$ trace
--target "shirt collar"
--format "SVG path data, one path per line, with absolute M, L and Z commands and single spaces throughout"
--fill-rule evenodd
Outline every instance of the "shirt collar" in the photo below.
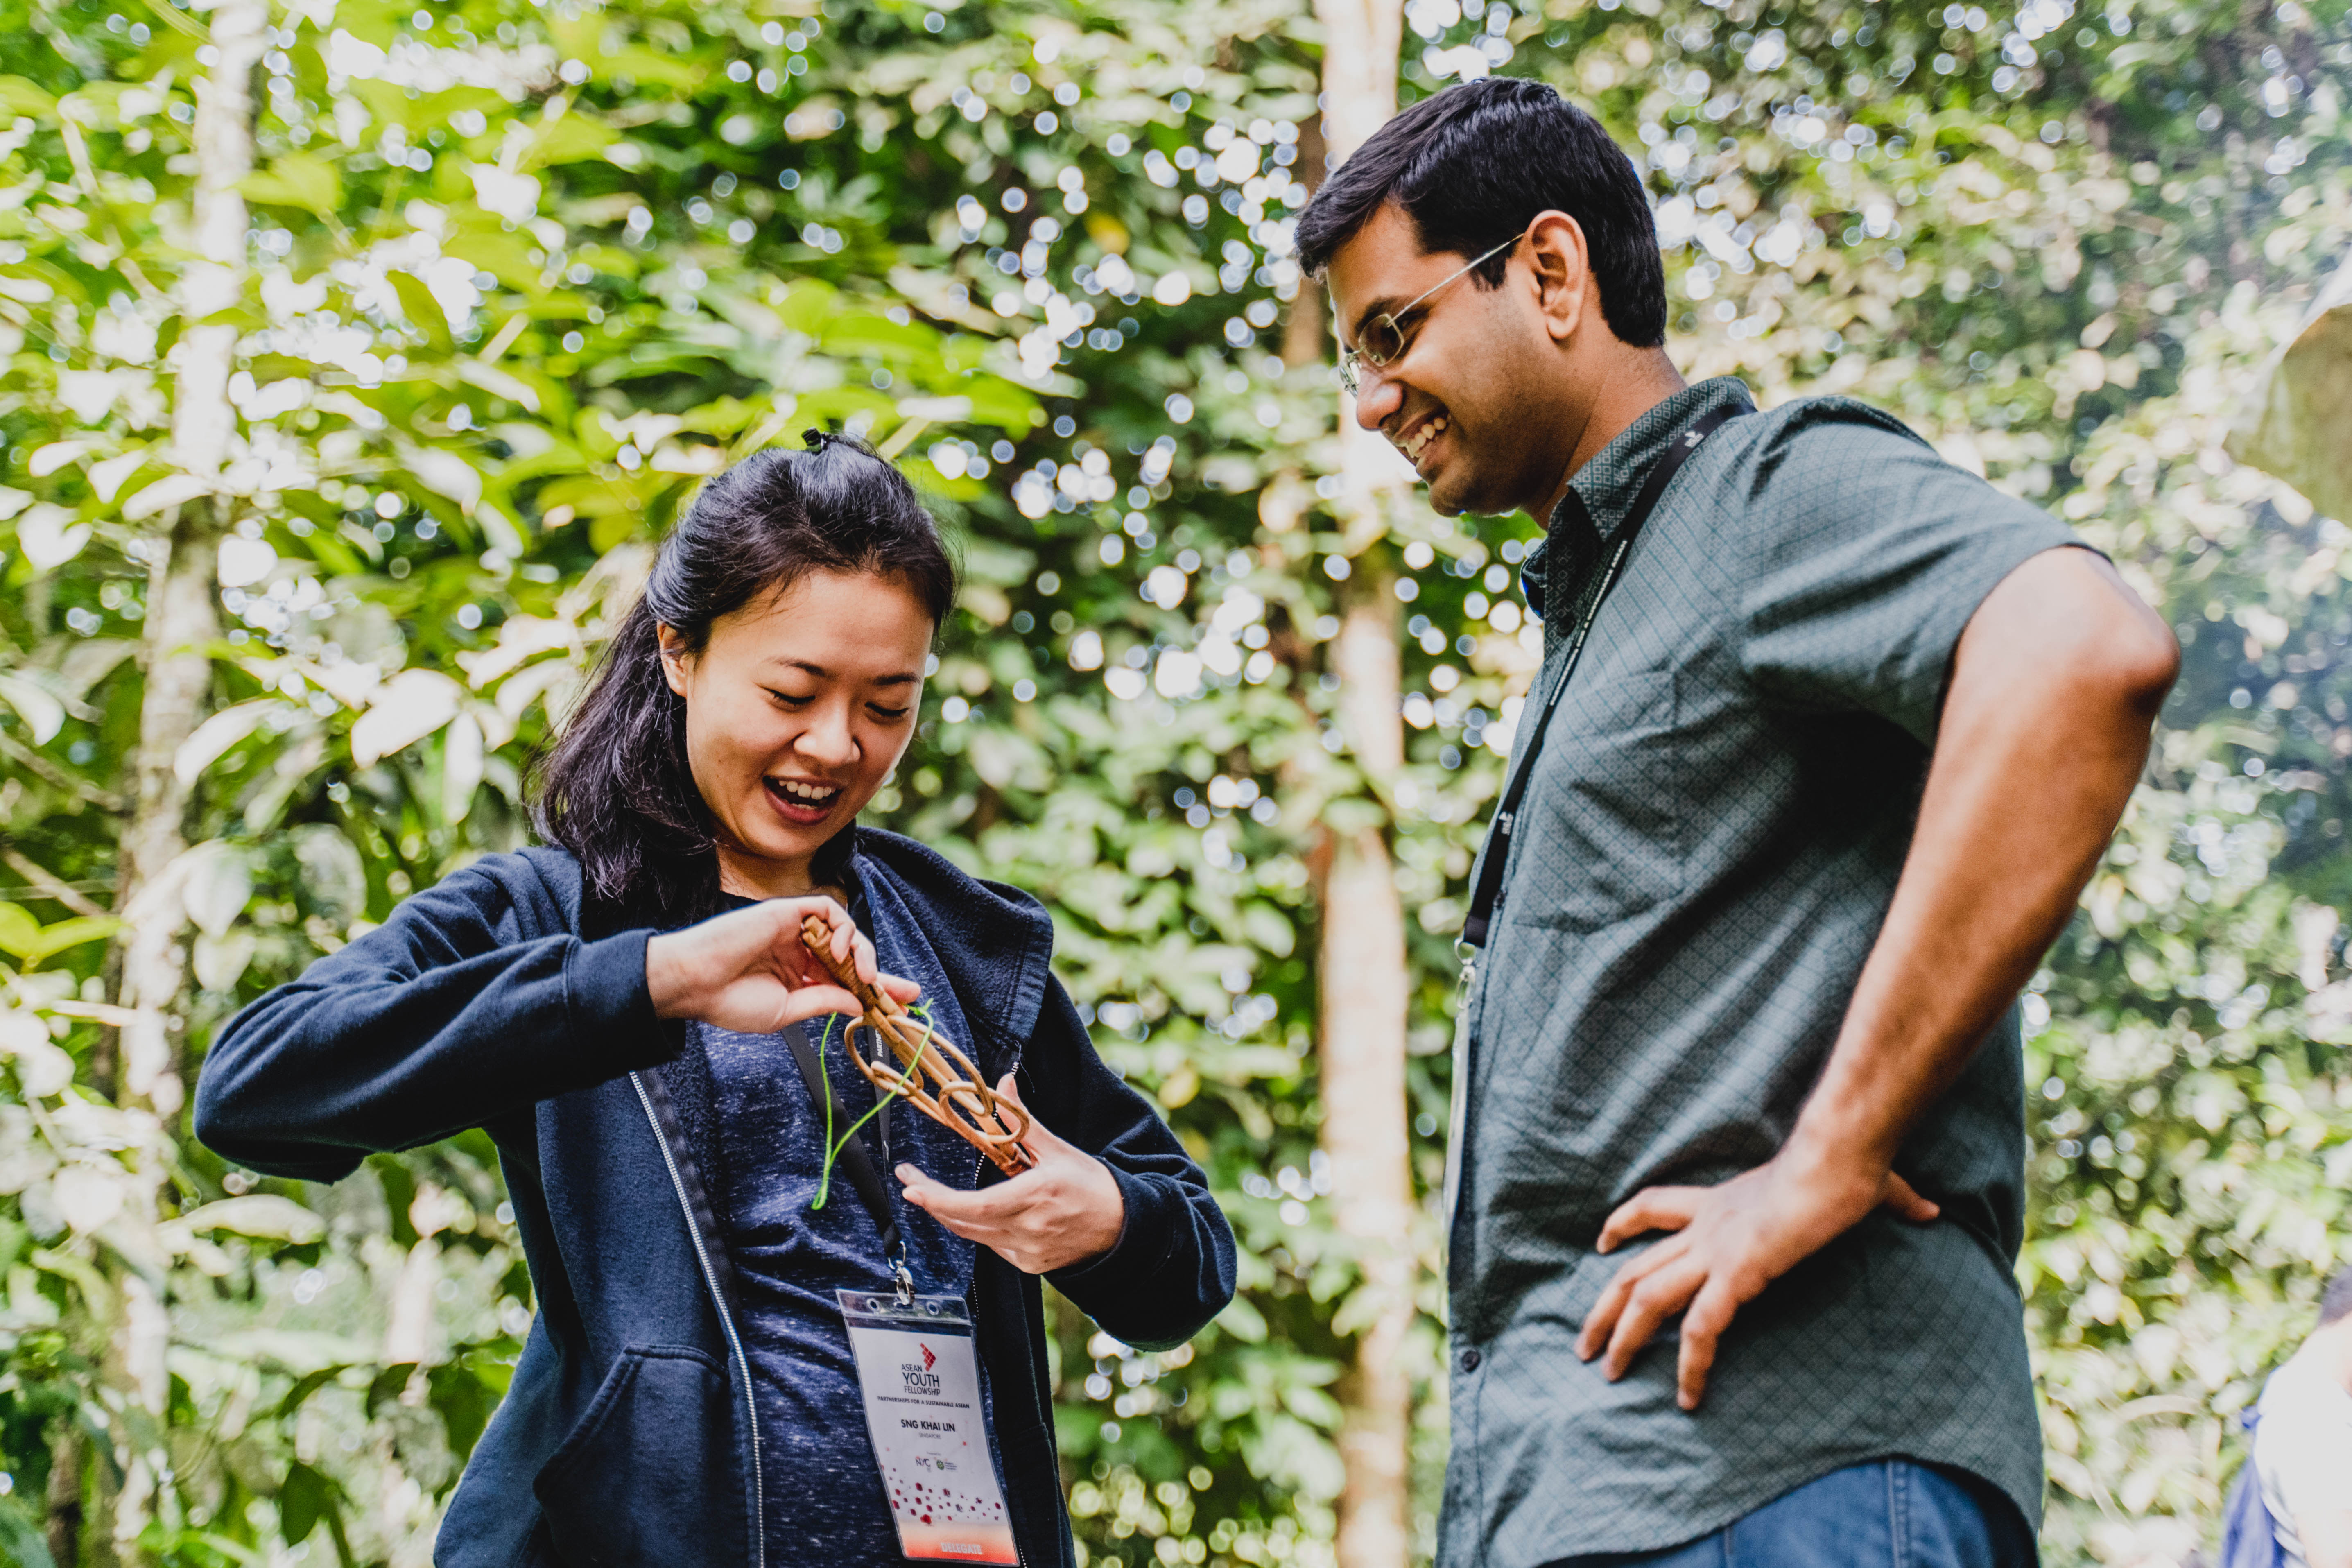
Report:
M 1548 525 L 1548 530 L 1574 516 L 1579 508 L 1601 542 L 1611 540 L 1628 517 L 1644 479 L 1670 442 L 1693 422 L 1717 407 L 1752 408 L 1752 401 L 1743 383 L 1725 375 L 1689 385 L 1648 409 L 1576 472 Z
M 1550 547 L 1554 539 L 1572 539 L 1593 549 L 1612 539 L 1629 515 L 1645 476 L 1674 437 L 1705 414 L 1721 405 L 1745 411 L 1754 406 L 1745 384 L 1732 377 L 1716 377 L 1684 388 L 1648 409 L 1577 472 L 1548 521 L 1546 535 L 1528 549 L 1518 577 L 1528 608 L 1539 622 L 1545 613 Z

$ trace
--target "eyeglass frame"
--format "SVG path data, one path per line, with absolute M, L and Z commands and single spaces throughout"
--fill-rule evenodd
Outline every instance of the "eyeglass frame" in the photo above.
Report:
M 1385 321 L 1400 341 L 1395 353 L 1375 358 L 1360 348 L 1344 351 L 1337 370 L 1342 384 L 1351 395 L 1360 395 L 1362 380 L 1357 366 L 1366 363 L 1380 370 L 1399 362 L 1410 353 L 1414 337 L 1407 333 L 1401 318 L 1408 315 L 1439 292 L 1495 257 L 1513 249 L 1526 236 L 1523 232 L 1484 253 L 1397 310 L 1384 311 L 1362 323 L 1368 328 Z

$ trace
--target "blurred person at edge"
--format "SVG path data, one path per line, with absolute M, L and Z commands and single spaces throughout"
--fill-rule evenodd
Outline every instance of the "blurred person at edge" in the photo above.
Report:
M 1514 737 L 1526 795 L 1487 837 L 1501 896 L 1464 927 L 1484 948 L 1458 1027 L 1449 1244 L 1451 1450 L 1438 1542 L 1445 1568 L 1616 1565 L 2031 1563 L 2044 1479 L 2014 1260 L 2023 1224 L 2024 1100 L 2016 998 L 2074 909 L 2144 764 L 2152 720 L 2179 665 L 2170 632 L 2100 558 L 2044 513 L 1947 464 L 1897 420 L 1849 398 L 1801 398 L 1760 413 L 1736 379 L 1686 385 L 1665 353 L 1663 259 L 1640 175 L 1594 121 L 1540 83 L 1496 77 L 1444 89 L 1401 112 L 1329 175 L 1297 225 L 1301 262 L 1328 283 L 1359 420 L 1412 462 L 1439 513 L 1529 514 L 1547 528 L 1521 583 L 1543 624 L 1546 661 Z M 1642 1352 L 1679 1318 L 1677 1353 Z M 1635 515 L 1652 473 L 1664 477 L 1644 525 Z
M 539 1304 L 508 1394 L 471 1457 L 436 1542 L 444 1568 L 573 1563 L 696 1565 L 898 1561 L 900 1555 L 835 1289 L 888 1289 L 886 1205 L 918 1290 L 966 1300 L 1013 1548 L 1032 1565 L 1074 1562 L 1052 1425 L 1039 1275 L 1128 1344 L 1172 1347 L 1220 1311 L 1234 1289 L 1234 1244 L 1198 1169 L 1144 1100 L 1107 1068 L 1050 964 L 1053 924 L 1034 899 L 970 877 L 919 843 L 856 823 L 915 737 L 928 655 L 955 597 L 955 569 L 906 478 L 859 444 L 812 433 L 810 450 L 758 452 L 707 484 L 663 543 L 644 591 L 534 778 L 535 820 L 548 845 L 481 858 L 401 904 L 385 922 L 243 1010 L 209 1053 L 195 1103 L 197 1134 L 224 1156 L 270 1174 L 333 1182 L 374 1151 L 407 1149 L 479 1126 L 497 1142 Z M 1034 1168 L 1008 1180 L 957 1135 L 908 1109 L 880 1119 L 882 1160 L 904 1186 L 838 1179 L 814 1209 L 829 1131 L 814 1084 L 828 1073 L 835 1121 L 876 1095 L 837 1048 L 799 1071 L 783 1030 L 859 1008 L 802 948 L 805 917 L 831 925 L 834 955 L 907 1003 L 922 994 L 940 1030 L 1031 1110 Z
M 2270 1375 L 2261 1397 L 2252 1460 L 2282 1559 L 2291 1568 L 2352 1568 L 2352 1266 L 2334 1275 L 2322 1296 L 2318 1325 L 2294 1356 Z

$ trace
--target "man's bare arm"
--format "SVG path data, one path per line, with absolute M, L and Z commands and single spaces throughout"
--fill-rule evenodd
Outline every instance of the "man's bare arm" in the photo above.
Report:
M 1676 1232 L 1621 1268 L 1586 1321 L 1577 1347 L 1585 1360 L 1607 1351 L 1606 1373 L 1615 1380 L 1666 1320 L 1682 1312 L 1679 1403 L 1697 1405 L 1721 1336 L 1741 1306 L 1885 1201 L 1913 1219 L 1936 1213 L 1890 1171 L 1905 1132 L 1965 1066 L 1972 1048 L 2024 984 L 2068 919 L 2143 769 L 2154 715 L 2178 672 L 2179 650 L 2168 630 L 2098 556 L 2069 547 L 2035 555 L 2002 580 L 1972 617 L 1959 643 L 1911 851 L 1827 1066 L 1782 1150 L 1770 1163 L 1714 1188 L 1649 1188 L 1613 1213 L 1600 1237 L 1601 1251 L 1650 1229 Z
M 2294 1517 L 2294 1529 L 2309 1568 L 2352 1568 L 2352 1510 L 2317 1510 L 2299 1511 Z

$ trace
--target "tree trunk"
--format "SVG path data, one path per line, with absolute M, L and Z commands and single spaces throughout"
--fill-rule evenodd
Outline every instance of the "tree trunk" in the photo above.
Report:
M 1363 1282 L 1346 1316 L 1358 1325 L 1356 1363 L 1345 1381 L 1340 1449 L 1346 1476 L 1339 1510 L 1337 1557 L 1341 1568 L 1405 1568 L 1411 1545 L 1408 1515 L 1412 1384 L 1402 1351 L 1413 1319 L 1414 1251 L 1405 1072 L 1408 987 L 1404 918 L 1386 836 L 1379 826 L 1327 831 L 1320 971 L 1322 1144 L 1330 1163 L 1337 1225 L 1356 1248 Z M 1391 579 L 1364 557 L 1349 582 L 1328 666 L 1339 681 L 1339 727 L 1350 755 L 1377 785 L 1393 776 L 1403 760 L 1398 632 Z M 1324 137 L 1333 161 L 1343 160 L 1394 113 L 1402 16 L 1399 0 L 1317 0 L 1326 34 Z M 1351 400 L 1341 399 L 1340 512 L 1350 548 L 1376 542 L 1383 532 L 1402 466 L 1355 423 Z
M 119 843 L 115 910 L 129 921 L 120 960 L 120 1003 L 132 1013 L 121 1031 L 114 1087 L 120 1104 L 174 1122 L 186 1100 L 178 1041 L 185 953 L 179 939 L 185 920 L 166 870 L 184 853 L 190 793 L 173 773 L 175 754 L 204 717 L 212 681 L 211 647 L 220 633 L 215 591 L 217 544 L 230 520 L 228 499 L 215 495 L 181 506 L 144 544 L 149 574 L 139 747 L 133 762 L 131 813 Z M 268 45 L 267 6 L 258 0 L 222 0 L 211 9 L 211 65 L 198 80 L 192 144 L 198 169 L 188 247 L 197 256 L 182 271 L 176 310 L 184 321 L 196 324 L 239 300 L 246 270 L 247 212 L 236 184 L 254 169 L 252 75 Z M 138 1539 L 150 1521 L 167 1455 L 135 1447 L 129 1434 L 161 1428 L 167 1393 L 167 1308 L 137 1272 L 110 1265 L 120 1302 L 101 1374 L 110 1386 L 147 1418 L 115 1421 L 116 1463 L 90 1466 L 99 1497 L 84 1545 L 94 1563 L 136 1563 L 145 1558 Z M 239 332 L 234 325 L 190 324 L 174 350 L 173 461 L 187 474 L 215 480 L 232 456 L 236 415 L 227 395 Z M 142 1162 L 142 1190 L 135 1200 L 152 1220 L 168 1173 L 152 1159 Z
M 1387 841 L 1381 826 L 1332 833 L 1325 883 L 1320 963 L 1322 1144 L 1329 1158 L 1338 1226 L 1355 1246 L 1362 1279 L 1346 1316 L 1359 1325 L 1355 1364 L 1346 1382 L 1340 1447 L 1345 1471 L 1336 1549 L 1340 1568 L 1405 1568 L 1410 1541 L 1407 1514 L 1412 1388 L 1402 1351 L 1413 1317 L 1414 1258 L 1405 1072 L 1408 987 L 1404 918 Z M 1329 661 L 1339 680 L 1340 727 L 1355 762 L 1375 779 L 1392 776 L 1402 761 L 1397 634 L 1391 581 L 1386 574 L 1364 573 L 1349 599 Z
M 86 1450 L 80 1427 L 68 1420 L 59 1419 L 51 1447 L 51 1468 L 47 1498 L 47 1539 L 51 1556 L 58 1568 L 72 1568 L 81 1561 L 79 1546 L 83 1520 L 83 1481 Z
M 217 496 L 181 506 L 167 529 L 146 542 L 150 580 L 142 661 L 144 679 L 131 816 L 121 837 L 115 908 L 128 915 L 182 852 L 189 795 L 173 769 L 178 749 L 202 720 L 211 683 L 210 645 L 220 635 L 215 587 L 218 541 L 227 523 L 228 501 Z M 193 139 L 198 167 L 192 240 L 201 261 L 190 261 L 182 277 L 180 314 L 195 323 L 237 301 L 243 287 L 248 212 L 236 186 L 253 169 L 251 75 L 267 46 L 267 9 L 256 0 L 226 0 L 214 10 L 211 38 L 215 62 L 199 81 Z M 181 921 L 159 910 L 140 910 L 122 953 L 121 1002 L 139 1015 L 122 1032 L 119 1098 L 171 1118 L 185 1099 L 168 1017 L 182 988 Z M 199 478 L 216 479 L 230 456 L 236 416 L 227 392 L 238 338 L 235 325 L 189 325 L 177 346 L 172 452 L 178 468 Z

